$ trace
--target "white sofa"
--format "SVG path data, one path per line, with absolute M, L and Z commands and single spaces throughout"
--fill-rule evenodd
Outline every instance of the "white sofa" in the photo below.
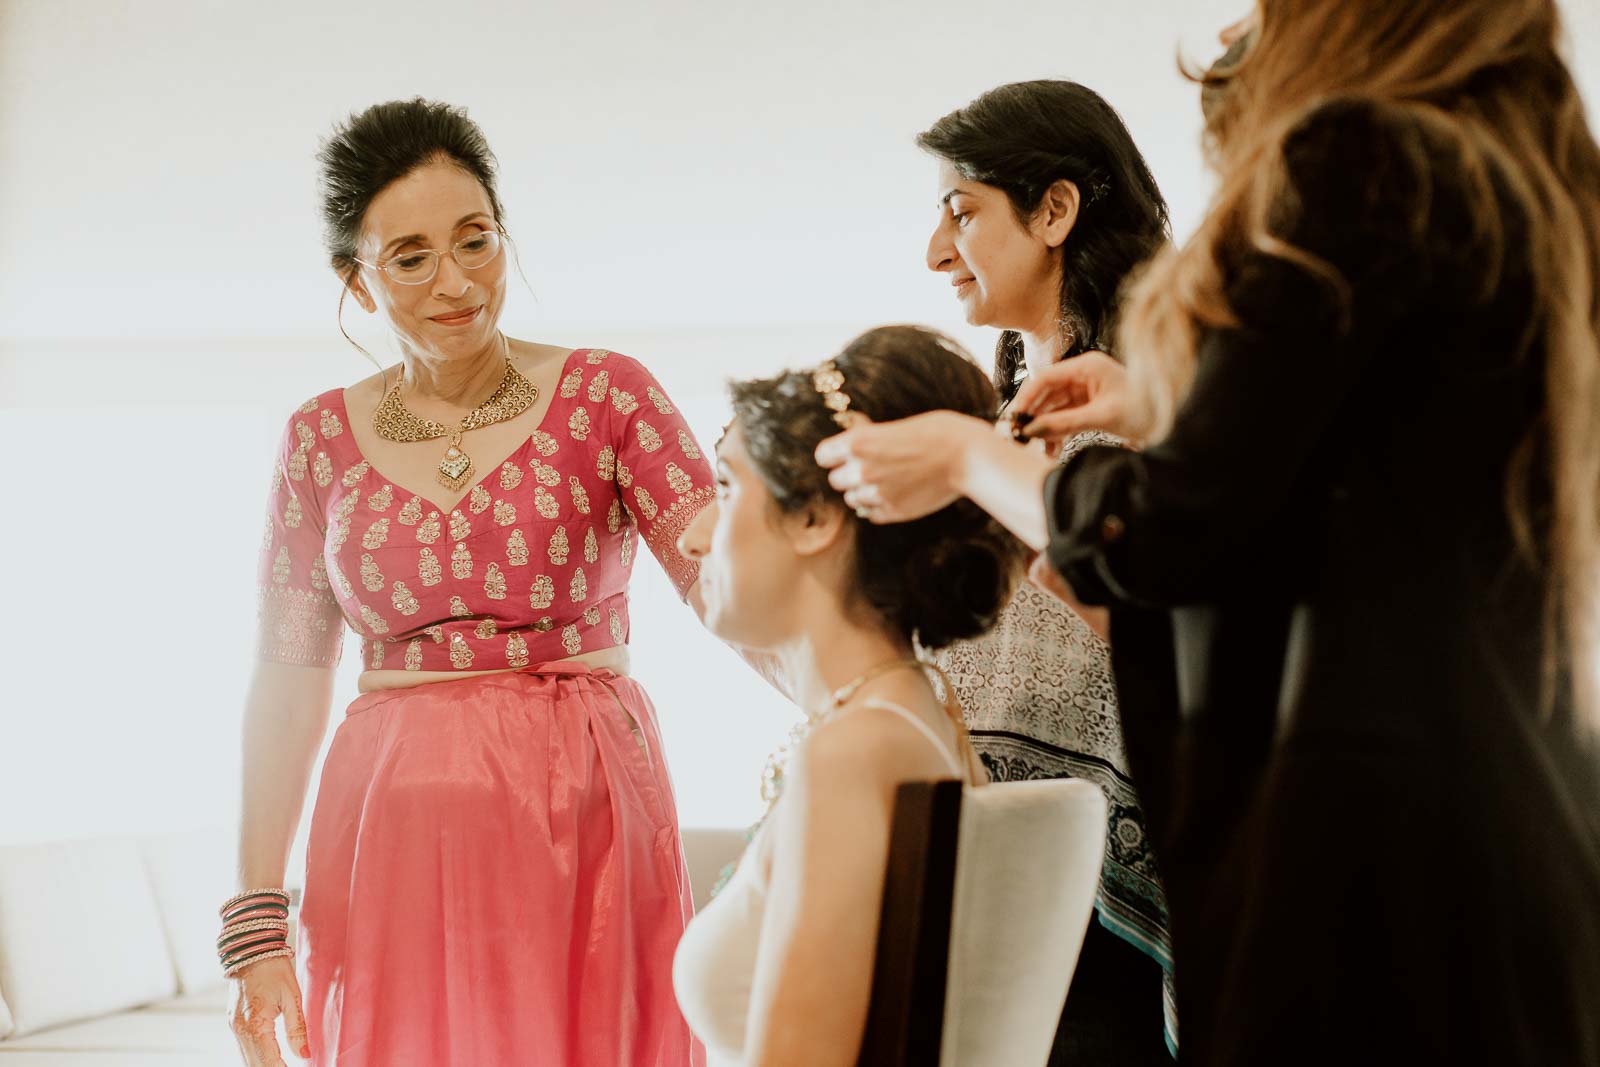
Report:
M 148 838 L 77 841 L 0 848 L 0 1067 L 224 1067 L 241 1061 L 226 1021 L 228 986 L 220 977 L 214 951 L 216 906 L 232 893 L 232 839 L 225 831 L 208 831 Z M 719 870 L 741 852 L 745 835 L 737 830 L 686 830 L 683 835 L 698 909 L 702 905 Z

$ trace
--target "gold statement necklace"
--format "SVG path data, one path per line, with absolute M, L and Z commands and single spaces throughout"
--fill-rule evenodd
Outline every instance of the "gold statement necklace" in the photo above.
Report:
M 476 470 L 473 460 L 460 446 L 465 432 L 511 419 L 527 410 L 539 397 L 539 388 L 518 372 L 510 359 L 508 342 L 502 334 L 504 372 L 496 389 L 453 428 L 414 413 L 406 407 L 400 395 L 404 380 L 403 366 L 395 386 L 386 393 L 373 415 L 373 430 L 383 439 L 398 443 L 409 443 L 446 438 L 449 445 L 435 472 L 437 480 L 454 493 L 469 485 Z

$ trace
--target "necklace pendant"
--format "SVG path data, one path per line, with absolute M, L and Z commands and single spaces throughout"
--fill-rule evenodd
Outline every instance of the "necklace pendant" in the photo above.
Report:
M 439 482 L 453 492 L 457 492 L 468 483 L 474 471 L 473 461 L 455 445 L 451 445 L 440 462 L 437 477 Z

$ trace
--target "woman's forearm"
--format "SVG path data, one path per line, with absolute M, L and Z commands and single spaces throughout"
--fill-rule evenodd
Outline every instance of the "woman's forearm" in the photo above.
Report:
M 1043 495 L 1044 482 L 1055 465 L 1054 460 L 1031 449 L 1024 448 L 991 432 L 974 433 L 961 449 L 953 475 L 955 490 L 975 502 L 1033 550 L 1042 552 L 1049 541 Z
M 242 778 L 243 784 L 237 879 L 241 890 L 283 886 L 291 845 L 301 816 L 316 755 L 327 726 L 332 696 L 333 670 L 262 663 L 251 685 L 243 727 Z

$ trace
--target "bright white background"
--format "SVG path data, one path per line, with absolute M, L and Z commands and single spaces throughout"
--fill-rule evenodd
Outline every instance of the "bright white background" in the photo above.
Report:
M 624 350 L 652 365 L 709 443 L 724 421 L 723 380 L 816 361 L 861 328 L 889 321 L 920 321 L 952 330 L 986 355 L 992 338 L 961 325 L 947 285 L 921 262 L 933 215 L 934 165 L 911 144 L 919 129 L 992 85 L 1030 77 L 1071 77 L 1100 91 L 1123 113 L 1167 194 L 1180 237 L 1197 222 L 1210 188 L 1199 159 L 1197 93 L 1175 73 L 1178 52 L 1209 59 L 1214 31 L 1241 12 L 1244 0 L 985 0 L 645 3 L 236 3 L 169 0 L 0 0 L 0 456 L 6 457 L 0 564 L 0 842 L 229 823 L 237 810 L 238 728 L 250 660 L 255 552 L 273 438 L 292 404 L 368 371 L 334 326 L 337 291 L 319 245 L 312 155 L 333 121 L 378 100 L 420 94 L 467 105 L 501 157 L 504 199 L 533 292 L 517 290 L 505 326 L 519 337 Z M 757 816 L 756 773 L 795 715 L 698 627 L 645 556 L 636 571 L 635 665 L 660 707 L 684 823 L 743 826 Z M 1600 20 L 1593 0 L 1569 3 L 1581 76 L 1592 100 L 1600 99 Z M 355 310 L 346 319 L 369 347 L 386 343 Z M 349 655 L 334 715 L 355 693 Z

